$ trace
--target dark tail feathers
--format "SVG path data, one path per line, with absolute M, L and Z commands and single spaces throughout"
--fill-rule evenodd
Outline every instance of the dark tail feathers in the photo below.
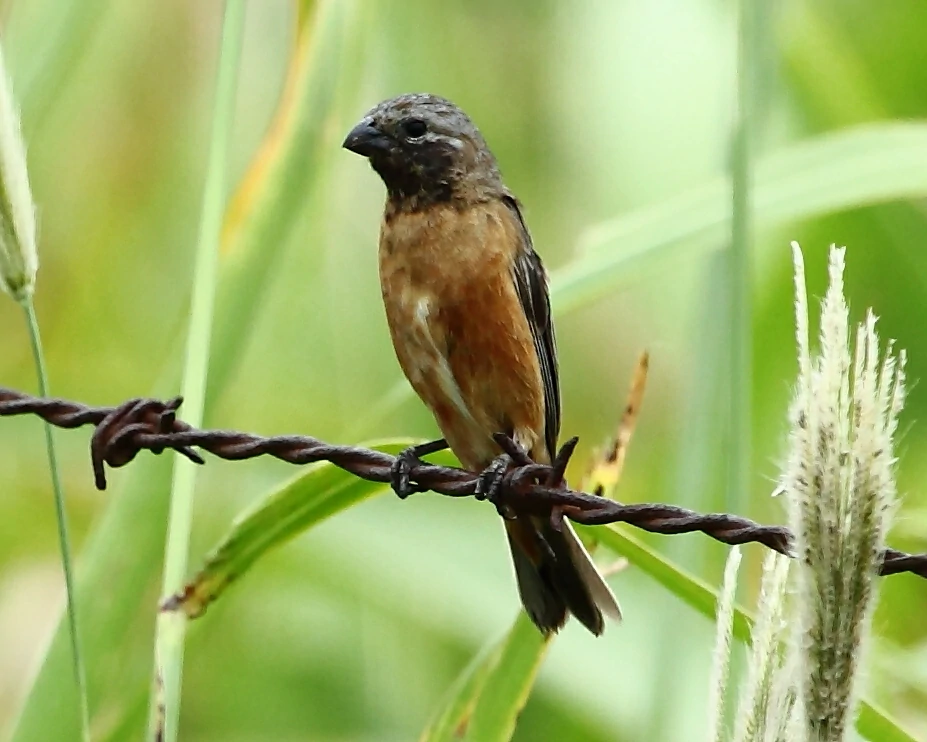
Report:
M 600 635 L 604 628 L 603 614 L 617 620 L 621 618 L 620 608 L 614 595 L 600 574 L 568 521 L 564 520 L 562 532 L 556 531 L 547 519 L 521 517 L 505 523 L 513 558 L 521 600 L 530 618 L 545 635 L 558 631 L 565 623 L 569 611 L 594 635 Z

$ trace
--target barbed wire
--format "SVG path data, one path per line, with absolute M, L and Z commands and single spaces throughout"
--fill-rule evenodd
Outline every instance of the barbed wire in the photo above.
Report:
M 296 435 L 265 437 L 240 431 L 195 429 L 177 418 L 181 397 L 166 401 L 144 398 L 131 399 L 116 407 L 92 407 L 68 400 L 38 398 L 25 393 L 0 387 L 0 416 L 35 415 L 57 427 L 71 429 L 92 424 L 95 428 L 91 441 L 91 461 L 96 487 L 106 489 L 106 465 L 115 468 L 129 464 L 143 449 L 158 454 L 171 449 L 199 464 L 205 463 L 195 448 L 227 460 L 243 460 L 267 455 L 298 466 L 325 460 L 363 480 L 390 483 L 396 458 L 384 452 L 352 446 L 332 444 L 308 436 Z M 784 526 L 765 526 L 733 514 L 715 513 L 703 514 L 678 506 L 663 504 L 623 504 L 610 499 L 570 489 L 563 485 L 563 473 L 579 439 L 573 438 L 565 443 L 551 466 L 535 463 L 509 438 L 499 435 L 496 442 L 514 459 L 514 465 L 501 480 L 493 503 L 503 513 L 510 511 L 551 517 L 556 526 L 564 516 L 577 523 L 593 525 L 622 522 L 646 531 L 667 535 L 698 532 L 729 545 L 757 543 L 791 557 L 792 533 Z M 455 497 L 475 496 L 479 474 L 456 468 L 415 461 L 409 470 L 409 479 L 421 489 Z M 882 576 L 908 572 L 927 579 L 927 553 L 911 554 L 886 548 L 880 570 Z

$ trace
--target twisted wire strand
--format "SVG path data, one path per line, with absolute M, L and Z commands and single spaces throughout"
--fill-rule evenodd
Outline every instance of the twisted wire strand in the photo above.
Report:
M 390 483 L 396 457 L 376 450 L 328 443 L 308 436 L 296 435 L 265 437 L 240 431 L 195 429 L 176 418 L 181 398 L 164 401 L 136 397 L 116 407 L 91 407 L 68 400 L 39 398 L 0 386 L 0 416 L 35 415 L 55 426 L 70 429 L 92 424 L 95 428 L 91 441 L 91 461 L 97 488 L 106 489 L 106 465 L 115 468 L 128 464 L 143 449 L 158 454 L 171 449 L 200 464 L 205 463 L 195 448 L 227 460 L 243 460 L 267 455 L 298 466 L 324 460 L 360 478 L 380 483 Z M 563 518 L 591 526 L 621 522 L 646 531 L 668 535 L 699 532 L 728 545 L 759 543 L 782 554 L 791 555 L 792 533 L 784 526 L 765 526 L 733 514 L 715 513 L 703 514 L 678 506 L 663 504 L 623 504 L 606 498 L 565 488 L 562 477 L 578 439 L 567 440 L 551 467 L 534 462 L 509 439 L 499 435 L 496 440 L 514 460 L 514 466 L 501 481 L 495 501 L 501 513 L 514 512 L 548 516 L 558 528 Z M 462 469 L 419 462 L 411 467 L 410 478 L 419 488 L 454 497 L 475 496 L 479 475 Z M 908 572 L 927 579 L 927 554 L 909 554 L 893 549 L 885 549 L 880 572 L 883 576 Z

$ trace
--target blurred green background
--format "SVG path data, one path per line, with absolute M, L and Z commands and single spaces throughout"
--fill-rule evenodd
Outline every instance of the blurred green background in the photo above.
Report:
M 345 133 L 374 102 L 404 91 L 430 91 L 452 98 L 476 120 L 501 163 L 508 184 L 523 201 L 537 248 L 554 277 L 580 256 L 581 237 L 597 224 L 690 191 L 726 172 L 735 100 L 737 21 L 732 2 L 559 0 L 361 2 L 265 0 L 249 3 L 231 162 L 232 184 L 244 178 L 270 127 L 290 70 L 299 131 L 286 179 L 262 201 L 247 190 L 239 202 L 268 216 L 229 222 L 222 270 L 233 274 L 217 311 L 221 377 L 207 408 L 207 425 L 275 433 L 301 432 L 346 443 L 379 437 L 435 435 L 432 419 L 401 381 L 380 304 L 375 255 L 383 186 L 363 161 L 339 148 Z M 41 236 L 37 301 L 55 394 L 97 404 L 113 404 L 131 396 L 177 393 L 212 106 L 221 2 L 104 3 L 99 0 L 7 0 L 0 4 L 4 49 L 21 110 Z M 188 632 L 181 739 L 199 742 L 277 740 L 410 740 L 420 732 L 448 686 L 481 645 L 508 630 L 518 604 L 505 542 L 487 505 L 427 495 L 400 502 L 388 495 L 351 509 L 269 556 Z M 584 301 L 557 320 L 564 402 L 564 434 L 582 436 L 578 466 L 615 427 L 638 352 L 651 351 L 649 389 L 619 495 L 623 501 L 666 501 L 701 510 L 730 509 L 726 488 L 729 268 L 723 252 L 699 250 L 659 261 L 642 258 L 606 298 Z M 824 294 L 827 245 L 848 245 L 848 295 L 856 317 L 874 306 L 883 334 L 909 350 L 912 387 L 900 448 L 899 485 L 904 498 L 891 545 L 910 551 L 927 551 L 927 427 L 927 398 L 919 382 L 927 352 L 927 211 L 922 200 L 875 205 L 756 233 L 753 282 L 753 439 L 750 490 L 735 500 L 745 516 L 782 523 L 781 504 L 769 498 L 782 454 L 794 361 L 789 239 L 803 243 L 812 296 Z M 612 579 L 627 621 L 596 642 L 572 623 L 553 644 L 516 732 L 516 740 L 699 740 L 705 721 L 713 625 L 632 567 Z M 870 122 L 922 118 L 927 112 L 927 6 L 918 1 L 790 0 L 763 11 L 753 145 L 757 157 L 808 137 Z M 136 739 L 146 712 L 153 620 L 160 578 L 171 457 L 147 457 L 112 475 L 107 493 L 93 490 L 86 431 L 57 433 L 80 568 L 92 562 L 97 581 L 79 597 L 95 606 L 84 622 L 98 649 L 89 653 L 98 739 Z M 39 668 L 64 601 L 49 482 L 38 421 L 0 420 L 0 737 L 8 735 Z M 927 739 L 927 583 L 901 575 L 885 580 L 865 682 L 867 695 Z M 210 459 L 197 484 L 191 571 L 243 508 L 294 472 L 279 462 L 226 463 Z M 22 315 L 12 301 L 0 301 L 0 384 L 31 391 L 35 382 Z M 648 540 L 715 585 L 726 550 L 699 535 Z M 68 715 L 67 698 L 44 701 L 37 713 Z M 255 297 L 245 312 L 221 309 L 248 291 Z M 750 574 L 755 578 L 762 550 L 747 547 Z M 111 608 L 109 622 L 91 625 L 93 612 Z

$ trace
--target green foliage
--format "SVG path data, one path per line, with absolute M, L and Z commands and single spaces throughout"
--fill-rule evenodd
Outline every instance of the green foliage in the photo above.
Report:
M 802 220 L 896 199 L 923 197 L 927 192 L 927 126 L 910 123 L 886 123 L 862 126 L 798 143 L 766 156 L 757 163 L 753 218 L 758 228 L 770 229 Z M 722 248 L 731 229 L 730 180 L 720 176 L 676 198 L 588 228 L 580 239 L 582 254 L 554 275 L 553 294 L 557 309 L 564 314 L 640 279 L 642 268 L 649 270 L 685 256 Z
M 500 640 L 489 643 L 463 671 L 442 702 L 439 711 L 420 738 L 420 742 L 451 742 L 462 739 L 478 741 L 509 740 L 514 732 L 517 719 L 526 702 L 549 642 L 543 638 L 525 614 L 521 611 L 508 633 Z
M 205 611 L 209 604 L 218 599 L 228 586 L 243 575 L 265 554 L 308 530 L 322 521 L 382 491 L 384 485 L 354 477 L 328 463 L 320 463 L 305 467 L 305 471 L 275 491 L 270 493 L 236 519 L 230 531 L 205 559 L 205 564 L 172 603 L 191 617 L 197 617 Z M 410 440 L 372 444 L 378 450 L 395 455 L 414 443 Z M 445 455 L 445 463 L 451 463 L 450 457 Z
M 432 90 L 457 100 L 478 121 L 526 211 L 538 249 L 551 269 L 565 399 L 564 434 L 583 436 L 579 457 L 612 429 L 624 400 L 623 373 L 644 346 L 653 356 L 650 389 L 618 498 L 716 509 L 725 464 L 726 363 L 703 366 L 705 336 L 731 324 L 697 309 L 709 287 L 728 289 L 709 253 L 725 248 L 730 236 L 728 161 L 734 56 L 727 10 L 705 0 L 671 15 L 606 3 L 411 3 L 392 5 L 323 1 L 249 4 L 230 176 L 239 181 L 223 235 L 205 422 L 266 432 L 298 431 L 333 440 L 432 436 L 433 425 L 418 403 L 401 390 L 379 303 L 374 250 L 382 189 L 365 165 L 338 150 L 343 134 L 369 104 L 403 90 Z M 627 555 L 633 566 L 612 579 L 628 617 L 595 642 L 571 625 L 553 642 L 541 668 L 538 635 L 477 651 L 509 625 L 518 601 L 498 523 L 489 506 L 438 497 L 370 498 L 366 485 L 333 479 L 292 495 L 313 529 L 301 538 L 284 526 L 263 535 L 260 568 L 193 625 L 187 645 L 181 740 L 402 740 L 455 731 L 461 724 L 497 739 L 519 718 L 513 739 L 601 740 L 698 738 L 703 714 L 719 550 L 700 536 L 656 540 L 621 529 L 595 529 L 602 548 Z M 79 3 L 13 2 L 4 33 L 14 79 L 29 86 L 23 121 L 43 241 L 43 290 L 36 295 L 56 393 L 105 404 L 146 393 L 177 394 L 213 90 L 219 6 Z M 927 192 L 927 132 L 916 122 L 927 108 L 920 52 L 927 11 L 913 3 L 869 5 L 850 15 L 832 0 L 804 0 L 770 16 L 768 76 L 757 84 L 765 122 L 754 133 L 753 449 L 747 516 L 780 523 L 783 515 L 767 497 L 782 447 L 792 356 L 788 239 L 799 238 L 812 255 L 832 241 L 848 243 L 851 307 L 874 306 L 884 331 L 910 350 L 912 379 L 926 353 L 919 312 L 927 275 L 922 243 L 927 221 L 915 201 Z M 144 727 L 170 486 L 170 461 L 147 454 L 112 476 L 112 491 L 94 494 L 82 432 L 56 436 L 78 546 L 78 588 L 96 740 L 138 740 Z M 0 427 L 0 492 L 0 731 L 18 741 L 77 739 L 74 694 L 66 627 L 51 625 L 60 612 L 59 577 L 45 578 L 56 548 L 34 420 L 6 420 Z M 887 579 L 860 733 L 872 740 L 912 740 L 927 733 L 927 687 L 910 660 L 927 645 L 917 580 Z M 246 506 L 256 518 L 292 471 L 277 462 L 210 462 L 198 478 L 191 547 L 194 565 Z M 924 551 L 927 541 L 905 512 L 922 512 L 925 435 L 917 425 L 906 436 L 900 464 L 903 533 L 893 545 Z M 30 387 L 27 337 L 8 302 L 0 375 L 3 385 Z M 659 648 L 679 636 L 669 673 L 658 666 Z M 924 419 L 927 408 L 914 390 L 907 419 Z M 663 616 L 669 593 L 691 606 Z M 749 618 L 735 613 L 735 636 L 745 638 Z M 746 550 L 743 572 L 750 579 L 757 550 Z M 235 551 L 235 575 L 251 558 Z
M 470 722 L 479 699 L 483 697 L 490 675 L 499 668 L 507 642 L 517 633 L 515 629 L 525 623 L 524 617 L 520 615 L 516 625 L 503 640 L 495 640 L 487 644 L 462 671 L 440 704 L 438 712 L 428 725 L 420 738 L 420 742 L 452 742 L 465 737 L 470 727 Z M 539 636 L 535 629 L 534 636 Z
M 516 727 L 516 723 L 532 689 L 534 682 L 550 640 L 543 638 L 523 611 L 516 620 L 501 646 L 501 651 L 497 660 L 486 678 L 466 728 L 466 738 L 475 742 L 504 742 L 511 739 Z
M 139 697 L 147 692 L 148 684 L 139 685 L 139 676 L 150 663 L 150 652 L 131 633 L 139 620 L 150 632 L 154 618 L 152 589 L 157 578 L 167 513 L 167 472 L 152 461 L 141 461 L 131 470 L 124 491 L 117 493 L 90 541 L 78 581 L 78 591 L 94 594 L 109 590 L 119 598 L 111 601 L 88 601 L 85 610 L 85 635 L 91 698 L 106 699 L 108 711 L 120 724 L 127 715 L 135 713 Z M 300 97 L 293 101 L 292 118 L 303 123 L 290 136 L 290 147 L 308 146 L 315 132 L 312 122 L 322 120 L 328 101 L 316 91 L 320 89 L 331 91 L 333 85 L 326 57 L 337 57 L 341 35 L 346 35 L 347 3 L 325 3 L 318 11 L 320 33 L 311 47 L 296 47 L 298 54 L 318 62 L 313 68 L 305 58 L 297 62 L 307 67 Z M 17 725 L 15 740 L 73 737 L 72 720 L 53 711 L 73 696 L 66 667 L 70 663 L 63 624 L 59 629 Z M 235 252 L 220 265 L 215 327 L 232 328 L 258 304 L 269 286 L 260 270 L 248 272 L 246 268 L 272 261 L 263 232 L 245 225 Z M 276 230 L 300 208 L 306 182 L 278 186 L 278 181 L 289 177 L 288 169 L 271 169 L 261 187 L 287 193 L 272 204 Z M 220 389 L 227 366 L 233 365 L 247 338 L 240 332 L 229 334 L 222 329 L 218 333 L 210 364 L 216 375 L 210 389 Z M 134 684 L 126 684 L 105 669 L 134 642 Z M 177 369 L 169 360 L 154 393 L 169 393 L 174 387 Z M 247 291 L 234 292 L 235 285 L 243 285 L 247 277 Z
M 90 741 L 90 714 L 85 665 L 81 645 L 78 614 L 78 600 L 74 587 L 73 562 L 64 492 L 55 444 L 53 427 L 45 422 L 44 427 L 48 463 L 51 476 L 66 598 L 66 608 L 70 649 L 74 672 L 75 690 L 78 698 L 81 738 L 85 742 Z M 38 380 L 38 392 L 40 396 L 51 397 L 38 320 L 35 314 L 32 296 L 28 295 L 22 302 L 30 338 Z
M 718 592 L 667 559 L 619 526 L 610 525 L 596 530 L 598 540 L 623 556 L 640 568 L 680 599 L 708 619 L 714 621 Z M 872 703 L 862 701 L 856 730 L 866 739 L 890 742 L 916 742 L 915 738 L 905 731 L 899 723 L 889 718 L 885 712 Z M 735 606 L 733 618 L 733 636 L 743 643 L 749 643 L 752 619 L 744 609 Z
M 205 403 L 217 280 L 217 270 L 221 228 L 224 213 L 229 142 L 231 134 L 244 28 L 245 0 L 226 0 L 223 18 L 208 162 L 193 274 L 193 286 L 182 383 L 186 419 L 193 426 L 201 427 Z M 149 719 L 149 736 L 161 742 L 175 742 L 178 735 L 186 622 L 179 617 L 162 612 L 158 615 L 155 637 L 155 653 Z M 170 594 L 181 586 L 186 573 L 197 466 L 181 456 L 174 463 L 163 578 L 163 592 Z

